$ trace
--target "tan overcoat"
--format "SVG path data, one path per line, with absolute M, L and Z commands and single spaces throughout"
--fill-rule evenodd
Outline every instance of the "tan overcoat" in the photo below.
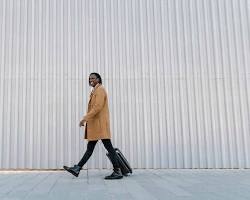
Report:
M 102 85 L 98 84 L 99 85 L 96 85 L 93 92 L 91 93 L 90 98 L 88 105 L 88 107 L 87 114 L 83 117 L 86 121 L 85 134 L 85 139 L 90 140 L 88 141 L 104 139 L 111 139 L 110 126 L 109 114 L 108 101 L 107 94 L 105 89 Z

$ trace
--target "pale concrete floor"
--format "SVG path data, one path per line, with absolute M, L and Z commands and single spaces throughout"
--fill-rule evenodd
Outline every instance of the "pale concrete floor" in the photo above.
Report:
M 163 200 L 250 200 L 250 170 L 174 170 L 168 169 L 166 170 L 134 170 L 133 174 L 120 180 L 104 180 L 103 177 L 109 174 L 111 170 L 88 170 L 89 175 L 87 179 L 87 170 L 82 170 L 80 175 L 77 179 L 64 171 L 32 171 L 16 172 L 0 171 L 0 200 L 18 200 L 22 199 L 31 200 L 39 200 L 43 199 L 56 200 L 67 200 L 71 199 L 84 200 L 152 200 L 158 199 Z

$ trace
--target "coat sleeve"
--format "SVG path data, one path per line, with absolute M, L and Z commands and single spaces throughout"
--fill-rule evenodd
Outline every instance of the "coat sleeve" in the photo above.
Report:
M 85 120 L 87 121 L 92 118 L 97 114 L 100 112 L 103 107 L 105 102 L 106 94 L 104 90 L 100 89 L 101 90 L 97 91 L 95 95 L 96 95 L 94 104 L 93 105 L 91 109 L 84 117 Z

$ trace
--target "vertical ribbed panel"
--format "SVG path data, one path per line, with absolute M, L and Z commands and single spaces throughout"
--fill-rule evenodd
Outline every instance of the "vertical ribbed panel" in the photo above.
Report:
M 0 0 L 0 168 L 60 168 L 65 164 L 71 165 L 78 161 L 86 148 L 86 143 L 82 140 L 84 133 L 78 126 L 79 122 L 86 110 L 90 89 L 88 85 L 88 76 L 90 72 L 97 71 L 103 76 L 103 81 L 109 95 L 110 109 L 113 138 L 113 144 L 121 149 L 134 168 L 250 168 L 250 162 L 250 33 L 250 3 L 246 0 L 68 0 Z M 95 169 L 111 166 L 105 155 L 103 146 L 99 144 L 87 166 Z

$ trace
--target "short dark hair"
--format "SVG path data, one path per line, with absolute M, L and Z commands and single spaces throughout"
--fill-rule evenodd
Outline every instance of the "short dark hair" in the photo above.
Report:
M 97 72 L 93 72 L 88 76 L 95 75 L 99 81 L 97 82 L 100 84 L 102 84 L 102 79 L 100 75 L 101 74 L 95 73 Z

